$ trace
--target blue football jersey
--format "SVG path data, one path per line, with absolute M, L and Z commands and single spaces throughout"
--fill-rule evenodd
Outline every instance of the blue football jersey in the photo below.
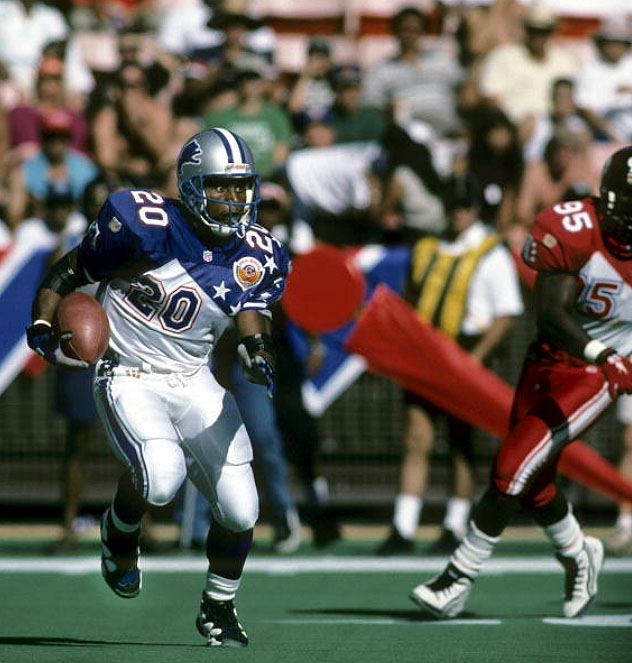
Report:
M 91 224 L 79 248 L 79 264 L 90 281 L 100 281 L 99 299 L 108 313 L 110 324 L 110 348 L 132 363 L 144 361 L 158 370 L 182 372 L 194 371 L 207 361 L 216 341 L 227 326 L 230 318 L 241 311 L 251 309 L 267 314 L 267 308 L 281 297 L 290 265 L 288 250 L 263 227 L 253 224 L 246 229 L 243 237 L 234 236 L 224 246 L 211 248 L 203 244 L 189 225 L 177 201 L 146 190 L 123 190 L 110 195 L 96 220 Z

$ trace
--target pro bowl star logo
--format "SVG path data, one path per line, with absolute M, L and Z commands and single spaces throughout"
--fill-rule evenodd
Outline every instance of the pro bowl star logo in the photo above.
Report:
M 178 164 L 178 173 L 182 174 L 183 167 L 188 164 L 197 165 L 201 164 L 202 149 L 197 140 L 190 140 L 184 147 L 180 156 Z
M 265 274 L 264 267 L 258 259 L 250 256 L 246 256 L 239 259 L 233 263 L 233 273 L 236 282 L 244 291 L 254 287 L 261 282 Z

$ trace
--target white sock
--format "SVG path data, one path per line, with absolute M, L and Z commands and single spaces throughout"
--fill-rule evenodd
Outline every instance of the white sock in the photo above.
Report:
M 464 498 L 450 497 L 447 503 L 446 510 L 442 525 L 444 529 L 452 531 L 460 540 L 463 537 L 467 529 L 467 521 L 471 506 L 471 501 Z
M 319 476 L 320 477 L 315 477 L 312 483 L 312 487 L 317 500 L 319 503 L 324 504 L 328 503 L 329 499 L 329 493 L 328 482 L 325 477 Z
M 623 529 L 628 531 L 632 531 L 632 513 L 628 512 L 620 513 L 615 524 L 615 527 Z
M 224 601 L 231 600 L 234 598 L 240 584 L 241 578 L 235 579 L 231 579 L 225 578 L 207 571 L 205 593 L 212 599 L 218 601 Z
M 570 509 L 567 515 L 559 521 L 544 528 L 545 533 L 553 545 L 557 553 L 566 557 L 576 557 L 583 548 L 584 536 L 578 522 Z
M 461 543 L 454 552 L 450 560 L 451 563 L 464 573 L 471 578 L 475 578 L 479 573 L 484 563 L 491 555 L 496 544 L 500 540 L 500 536 L 496 537 L 491 537 L 483 532 L 470 520 L 467 531 Z
M 121 532 L 128 533 L 136 532 L 140 526 L 140 522 L 135 524 L 130 524 L 126 523 L 119 518 L 115 512 L 115 511 L 112 505 L 110 508 L 110 514 L 115 528 Z
M 396 496 L 394 508 L 393 525 L 402 537 L 413 540 L 415 537 L 418 524 L 423 504 L 423 500 L 419 497 L 402 494 Z

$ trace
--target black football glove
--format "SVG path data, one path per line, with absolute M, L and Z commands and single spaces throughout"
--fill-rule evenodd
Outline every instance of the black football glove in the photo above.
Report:
M 71 338 L 73 334 L 70 332 L 58 333 L 49 322 L 42 320 L 37 320 L 30 326 L 26 328 L 27 338 L 27 343 L 32 350 L 49 362 L 53 364 L 71 368 L 87 368 L 89 364 L 87 362 L 70 357 L 65 354 L 61 348 L 60 343 Z
M 258 334 L 242 338 L 240 343 L 237 348 L 238 355 L 243 365 L 244 374 L 247 380 L 253 383 L 263 385 L 267 387 L 267 394 L 269 398 L 273 398 L 274 393 L 275 365 L 274 349 L 271 337 L 265 334 Z

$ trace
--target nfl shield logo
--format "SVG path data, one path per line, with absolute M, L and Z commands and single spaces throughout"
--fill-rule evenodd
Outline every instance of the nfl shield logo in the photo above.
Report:
M 211 262 L 213 258 L 213 256 L 212 251 L 208 250 L 205 250 L 202 255 L 203 260 L 206 262 Z

